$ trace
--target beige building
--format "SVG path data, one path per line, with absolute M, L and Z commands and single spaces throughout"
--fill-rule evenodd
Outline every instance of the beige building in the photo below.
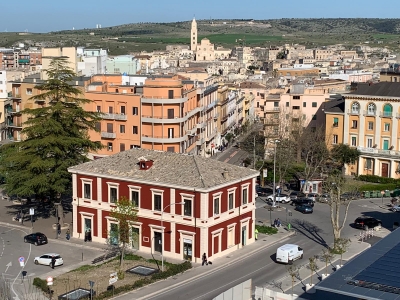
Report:
M 49 68 L 50 62 L 55 58 L 66 58 L 68 61 L 68 67 L 70 67 L 78 76 L 78 60 L 77 49 L 74 47 L 60 47 L 58 48 L 42 48 L 42 62 L 41 79 L 46 80 L 48 79 L 47 75 L 45 71 Z
M 200 44 L 197 45 L 196 56 L 196 61 L 214 61 L 215 59 L 214 43 L 213 45 L 208 38 L 203 38 L 200 43 Z

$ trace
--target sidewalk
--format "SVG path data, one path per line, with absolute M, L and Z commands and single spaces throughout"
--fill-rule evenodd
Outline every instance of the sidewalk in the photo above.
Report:
M 308 260 L 301 260 L 296 264 L 299 270 L 294 283 L 293 294 L 304 296 L 306 284 L 310 284 L 311 271 L 307 266 L 309 262 Z M 317 268 L 316 272 L 314 272 L 312 280 L 313 285 L 317 284 L 322 280 L 321 276 L 327 272 L 330 274 L 334 272 L 337 267 L 335 266 L 340 264 L 340 255 L 334 255 L 334 257 L 328 265 L 327 270 L 325 261 L 318 259 L 316 260 Z M 351 243 L 346 253 L 343 254 L 343 259 L 342 264 L 344 264 L 362 252 L 371 247 L 370 243 L 358 241 L 358 237 L 351 238 Z M 280 292 L 284 292 L 287 294 L 292 294 L 292 280 L 288 273 L 287 275 L 274 282 L 275 284 L 268 286 L 269 289 Z M 376 232 L 375 236 L 383 237 L 390 233 L 390 231 L 383 229 Z M 314 299 L 310 293 L 308 299 Z
M 252 244 L 235 251 L 225 256 L 219 258 L 215 260 L 210 260 L 214 263 L 205 267 L 199 263 L 193 264 L 193 268 L 186 272 L 165 280 L 157 282 L 137 290 L 132 291 L 114 298 L 112 299 L 129 300 L 133 299 L 140 300 L 144 300 L 154 295 L 178 285 L 183 285 L 186 283 L 211 274 L 216 272 L 228 266 L 236 263 L 239 261 L 247 258 L 253 254 L 264 249 L 289 237 L 294 233 L 288 232 L 284 229 L 280 228 L 277 234 L 269 236 L 270 235 L 259 234 L 257 241 Z

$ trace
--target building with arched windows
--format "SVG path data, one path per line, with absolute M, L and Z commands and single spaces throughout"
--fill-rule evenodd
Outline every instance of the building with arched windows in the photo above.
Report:
M 381 82 L 376 84 L 358 84 L 356 90 L 351 93 L 345 95 L 345 100 L 339 100 L 331 102 L 325 107 L 326 125 L 329 146 L 342 143 L 347 144 L 358 149 L 361 154 L 357 163 L 354 165 L 347 166 L 346 171 L 347 175 L 376 175 L 384 177 L 400 178 L 400 83 L 394 82 Z

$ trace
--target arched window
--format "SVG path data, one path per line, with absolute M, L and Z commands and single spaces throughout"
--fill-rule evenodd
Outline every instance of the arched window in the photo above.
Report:
M 386 117 L 391 117 L 392 115 L 392 110 L 393 110 L 391 105 L 389 104 L 385 104 L 383 108 L 383 116 Z
M 376 111 L 376 107 L 374 103 L 370 103 L 369 105 L 368 103 L 367 114 L 370 115 L 375 115 Z
M 358 114 L 359 112 L 359 108 L 360 106 L 358 102 L 356 102 L 352 104 L 351 113 Z

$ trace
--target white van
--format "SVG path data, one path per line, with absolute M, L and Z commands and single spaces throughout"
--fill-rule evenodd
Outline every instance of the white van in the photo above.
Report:
M 292 264 L 295 260 L 304 258 L 303 257 L 303 249 L 298 246 L 299 245 L 291 244 L 285 244 L 277 249 L 276 256 L 276 262 L 287 264 Z

